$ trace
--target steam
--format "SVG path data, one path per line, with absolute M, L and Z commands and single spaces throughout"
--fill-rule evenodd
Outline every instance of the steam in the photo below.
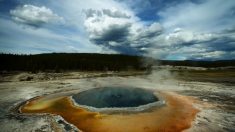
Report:
M 155 90 L 178 90 L 182 89 L 182 86 L 179 86 L 179 82 L 176 78 L 174 73 L 167 69 L 155 69 L 157 70 L 153 70 L 147 75 L 136 76 L 122 77 L 115 76 L 111 77 L 97 78 L 89 79 L 89 83 L 92 84 L 93 87 L 117 87 L 121 85 L 121 86 L 132 87 L 137 87 Z

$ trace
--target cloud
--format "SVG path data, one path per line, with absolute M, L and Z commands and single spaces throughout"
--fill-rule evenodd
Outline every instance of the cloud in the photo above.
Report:
M 215 34 L 207 33 L 200 33 L 191 31 L 183 30 L 176 30 L 178 29 L 175 30 L 171 33 L 165 35 L 165 43 L 171 46 L 174 46 L 181 45 L 181 46 L 195 44 L 206 42 L 208 42 L 214 39 L 215 38 Z
M 84 23 L 89 34 L 89 39 L 94 43 L 98 45 L 107 47 L 120 53 L 146 55 L 156 58 L 163 59 L 173 58 L 188 59 L 204 58 L 209 59 L 218 59 L 219 57 L 228 56 L 227 53 L 235 51 L 233 44 L 235 40 L 234 38 L 233 29 L 231 29 L 231 22 L 234 18 L 227 18 L 229 13 L 233 6 L 233 2 L 229 1 L 222 6 L 221 5 L 220 13 L 215 13 L 216 5 L 221 4 L 221 2 L 208 0 L 209 1 L 200 2 L 182 1 L 174 6 L 173 2 L 161 10 L 157 10 L 156 15 L 161 16 L 160 23 L 156 21 L 149 24 L 139 20 L 140 19 L 133 19 L 135 13 L 129 13 L 133 15 L 129 15 L 122 10 L 115 10 L 119 14 L 126 14 L 124 15 L 109 15 L 105 12 L 114 12 L 114 10 L 106 9 L 95 10 L 91 9 L 87 10 L 86 15 L 85 23 Z M 154 6 L 148 3 L 147 7 L 152 6 Z M 218 24 L 216 26 L 212 24 Z
M 103 9 L 103 14 L 105 14 L 111 17 L 116 18 L 114 17 L 121 18 L 130 18 L 131 16 L 126 14 L 126 13 L 121 12 L 117 10 Z
M 144 21 L 148 21 L 153 22 L 159 19 L 158 12 L 163 10 L 167 8 L 182 4 L 182 3 L 189 2 L 198 3 L 202 0 L 115 0 L 122 3 L 124 3 L 130 7 L 140 19 Z
M 92 52 L 113 53 L 117 53 L 141 55 L 147 55 L 155 58 L 164 59 L 219 59 L 234 58 L 235 50 L 235 11 L 235 2 L 232 0 L 220 1 L 222 0 L 180 0 L 176 1 L 172 0 L 109 0 L 96 1 L 92 0 L 81 1 L 73 0 L 69 1 L 59 0 L 56 1 L 52 0 L 46 1 L 37 0 L 33 1 L 27 1 L 27 4 L 23 1 L 12 4 L 8 1 L 3 1 L 9 5 L 0 9 L 0 14 L 1 30 L 0 32 L 1 50 L 5 49 L 12 50 L 13 48 L 28 49 L 30 54 L 30 49 L 35 49 L 44 52 L 47 48 L 51 51 Z M 37 27 L 37 30 L 23 27 L 16 23 Z M 13 20 L 15 23 L 6 24 Z M 3 23 L 3 19 L 8 21 Z
M 59 23 L 63 21 L 63 18 L 52 12 L 51 9 L 44 7 L 46 6 L 39 7 L 32 5 L 22 5 L 24 6 L 20 6 L 12 10 L 10 10 L 10 14 L 11 14 L 14 21 L 28 25 L 34 26 L 36 27 L 40 26 L 44 24 L 51 23 Z
M 73 0 L 69 1 L 60 0 L 56 1 L 51 0 L 47 1 L 36 0 L 34 1 L 27 1 L 27 5 L 24 0 L 20 2 L 15 5 L 5 7 L 7 11 L 5 14 L 0 13 L 0 28 L 3 30 L 0 30 L 0 51 L 8 53 L 32 53 L 59 52 L 75 52 L 90 53 L 88 52 L 97 53 L 115 53 L 117 52 L 104 46 L 99 46 L 94 44 L 90 41 L 84 26 L 84 15 L 82 10 L 91 8 L 93 9 L 106 7 L 124 9 L 124 8 L 116 3 L 109 0 L 97 1 L 92 0 L 80 1 Z M 41 12 L 41 14 L 47 14 L 49 9 L 49 15 L 42 15 L 48 19 L 41 19 L 41 17 L 37 17 L 28 12 L 26 13 L 19 13 L 19 15 L 15 12 L 19 12 L 28 8 L 19 5 L 26 5 L 36 7 L 36 12 Z M 18 24 L 19 23 L 36 27 L 37 27 L 37 31 L 35 28 L 26 28 Z M 17 21 L 12 17 L 16 16 L 25 21 Z M 28 14 L 34 18 L 27 18 Z M 61 20 L 62 17 L 64 23 L 60 24 Z M 8 4 L 12 4 L 7 0 Z M 0 12 L 2 9 L 0 7 Z
M 162 34 L 156 37 L 152 40 L 152 45 L 146 49 L 149 56 L 152 56 L 156 58 L 173 59 L 224 59 L 226 58 L 231 59 L 235 59 L 230 55 L 234 54 L 235 48 L 235 37 L 234 27 L 235 15 L 234 11 L 235 7 L 235 2 L 231 0 L 226 1 L 214 0 L 206 0 L 208 1 L 195 2 L 187 1 L 183 2 L 173 5 L 171 5 L 157 12 L 156 12 L 160 17 L 159 21 L 163 27 L 164 30 Z
M 93 9 L 85 9 L 87 10 L 83 10 L 86 15 L 87 18 L 92 17 L 94 17 L 94 15 L 98 15 L 100 16 L 104 15 L 115 18 L 130 18 L 131 16 L 124 12 L 119 11 L 116 9 L 103 9 L 102 11 Z
M 89 37 L 91 41 L 98 45 L 104 46 L 117 51 L 120 53 L 131 54 L 140 54 L 144 53 L 145 46 L 149 45 L 151 38 L 155 37 L 161 34 L 162 30 L 162 26 L 158 23 L 154 23 L 150 25 L 146 25 L 140 22 L 133 16 L 130 15 L 132 14 L 127 14 L 125 11 L 105 9 L 97 10 L 93 10 L 89 9 L 89 10 L 84 11 L 86 15 L 86 19 L 84 23 L 89 34 Z M 110 15 L 110 12 L 117 12 L 112 15 Z
M 177 27 L 181 27 L 189 29 L 196 31 L 206 31 L 204 32 L 213 31 L 218 31 L 229 27 L 234 24 L 235 18 L 235 14 L 234 10 L 235 8 L 235 4 L 234 0 L 228 0 L 224 1 L 220 0 L 207 0 L 200 3 L 195 3 L 190 1 L 175 5 L 176 6 L 171 6 L 162 10 L 157 13 L 161 18 L 161 22 L 165 28 L 170 29 L 168 30 L 173 29 Z
M 171 59 L 182 58 L 182 56 L 186 59 L 199 59 L 197 58 L 206 59 L 218 59 L 228 57 L 230 53 L 235 51 L 235 42 L 234 33 L 227 33 L 223 32 L 219 33 L 203 33 L 190 31 L 181 29 L 180 31 L 163 34 L 155 40 L 155 44 L 150 47 L 152 47 L 148 53 L 152 56 L 158 56 L 161 58 Z M 216 55 L 212 55 L 212 53 L 216 53 Z M 230 59 L 232 59 L 232 56 L 230 56 Z M 158 50 L 155 51 L 154 49 L 158 49 Z M 156 53 L 156 51 L 158 51 L 158 53 Z M 159 54 L 160 51 L 161 54 Z M 222 54 L 217 54 L 220 53 Z
M 141 32 L 139 32 L 139 37 L 144 38 L 150 38 L 155 37 L 161 34 L 163 29 L 161 25 L 159 23 L 155 22 L 156 23 L 152 23 L 152 24 L 148 26 L 143 28 Z
M 104 29 L 100 32 L 93 32 L 92 37 L 90 39 L 93 41 L 95 41 L 95 43 L 100 44 L 107 42 L 114 42 L 118 43 L 121 42 L 126 41 L 127 38 L 130 32 L 130 31 L 129 27 L 130 29 L 131 24 L 127 23 L 124 25 L 112 24 L 108 26 L 108 27 Z
M 76 34 L 68 34 L 57 32 L 55 32 L 50 29 L 43 28 L 39 28 L 36 30 L 33 28 L 23 28 L 16 23 L 11 21 L 11 20 L 0 19 L 0 52 L 8 53 L 33 54 L 37 53 L 66 52 L 81 52 L 85 53 L 89 52 L 100 53 L 104 52 L 102 48 L 91 43 L 90 42 L 87 37 L 80 36 Z

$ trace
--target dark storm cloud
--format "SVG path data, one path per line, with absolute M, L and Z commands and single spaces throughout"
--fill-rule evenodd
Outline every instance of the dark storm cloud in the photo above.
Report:
M 92 42 L 98 45 L 104 46 L 120 53 L 136 55 L 141 55 L 142 53 L 142 51 L 140 51 L 139 47 L 134 47 L 130 45 L 133 43 L 131 40 L 129 40 L 132 36 L 130 33 L 130 29 L 131 25 L 132 24 L 128 23 L 125 25 L 116 25 L 118 24 L 111 25 L 107 28 L 109 29 L 105 29 L 101 32 L 96 34 L 94 31 L 94 37 L 89 39 L 92 41 Z
M 159 35 L 162 34 L 163 30 L 160 24 L 158 23 L 154 23 L 144 29 L 141 29 L 137 32 L 139 32 L 139 37 L 144 38 L 150 39 Z
M 125 24 L 127 25 L 116 25 L 118 24 L 108 25 L 110 26 L 106 29 L 105 29 L 99 33 L 94 32 L 95 36 L 96 37 L 92 38 L 90 39 L 96 43 L 96 44 L 100 44 L 107 43 L 111 41 L 111 42 L 115 42 L 119 43 L 126 42 L 130 32 L 130 28 L 131 24 L 129 23 Z
M 231 52 L 235 51 L 235 38 L 231 38 L 226 36 L 224 37 L 218 38 L 209 42 L 208 43 L 206 48 L 208 49 L 206 50 L 215 51 L 220 51 Z
M 233 25 L 233 26 L 222 31 L 220 32 L 223 33 L 231 33 L 235 34 L 235 25 Z M 234 8 L 234 12 L 235 14 L 235 10 Z
M 113 11 L 112 10 L 113 14 L 107 13 L 112 11 L 110 10 L 92 10 L 90 9 L 86 11 L 85 12 L 87 19 L 85 22 L 85 24 L 89 33 L 90 38 L 89 36 L 91 42 L 98 45 L 102 46 L 107 47 L 112 50 L 116 51 L 120 53 L 129 54 L 142 55 L 146 53 L 145 49 L 151 45 L 152 38 L 159 36 L 162 32 L 162 28 L 160 24 L 158 23 L 154 23 L 148 26 L 141 25 L 141 27 L 137 27 L 137 22 L 130 17 L 126 13 L 119 11 Z
M 102 12 L 103 10 L 103 14 L 105 14 L 111 17 L 113 17 L 116 18 L 114 17 L 121 18 L 130 18 L 130 16 L 125 13 L 118 11 L 112 11 L 109 9 L 103 9 Z
M 85 23 L 87 30 L 89 34 L 90 41 L 96 44 L 110 49 L 116 51 L 120 53 L 129 54 L 135 54 L 142 55 L 147 52 L 143 49 L 145 49 L 151 45 L 152 38 L 159 36 L 162 32 L 162 28 L 160 24 L 158 23 L 154 23 L 150 25 L 137 24 L 137 23 L 138 22 L 125 12 L 120 11 L 116 10 L 107 10 L 109 9 L 95 10 L 89 9 L 84 11 L 86 15 L 86 19 Z

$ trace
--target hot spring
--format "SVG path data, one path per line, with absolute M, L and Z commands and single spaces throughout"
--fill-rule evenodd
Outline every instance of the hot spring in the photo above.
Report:
M 97 88 L 81 92 L 73 95 L 72 98 L 76 103 L 80 105 L 84 105 L 97 108 L 113 108 L 132 107 L 137 107 L 143 105 L 144 105 L 158 101 L 160 100 L 154 95 L 152 91 L 144 89 L 139 88 L 123 87 L 104 87 L 102 88 Z
M 193 120 L 198 110 L 194 108 L 191 102 L 187 97 L 175 94 L 175 93 L 159 91 L 154 88 L 150 89 L 142 88 L 118 86 L 104 86 L 104 87 L 84 89 L 80 89 L 72 91 L 65 91 L 51 94 L 31 99 L 24 104 L 19 109 L 21 113 L 29 113 L 40 114 L 44 113 L 61 116 L 65 121 L 75 126 L 78 130 L 89 132 L 99 132 L 110 131 L 114 132 L 127 131 L 143 132 L 158 131 L 168 131 L 170 132 L 181 131 L 190 127 Z

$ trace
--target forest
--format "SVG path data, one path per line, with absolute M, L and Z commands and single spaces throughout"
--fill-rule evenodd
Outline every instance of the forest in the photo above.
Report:
M 0 56 L 1 63 L 0 66 L 0 71 L 29 71 L 33 72 L 46 71 L 52 71 L 56 72 L 76 70 L 85 71 L 112 71 L 135 70 L 149 70 L 152 66 L 157 65 L 161 65 L 184 66 L 207 67 L 216 67 L 235 66 L 235 60 L 208 61 L 195 61 L 191 60 L 181 61 L 157 60 L 149 57 L 135 56 L 126 55 L 118 54 L 108 54 L 86 53 L 52 53 L 42 54 L 28 55 L 10 54 L 6 54 L 2 53 Z

